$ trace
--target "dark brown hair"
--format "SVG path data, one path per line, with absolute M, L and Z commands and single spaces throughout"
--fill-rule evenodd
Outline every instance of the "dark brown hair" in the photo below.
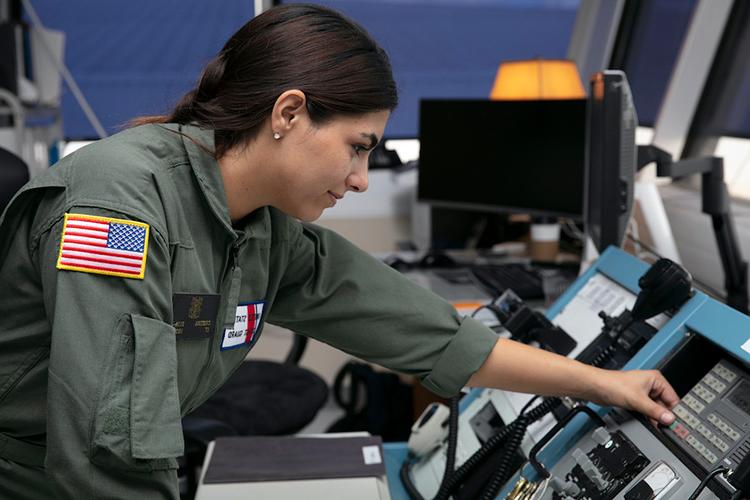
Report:
M 248 22 L 231 37 L 217 56 L 204 67 L 197 86 L 182 97 L 169 115 L 136 118 L 130 124 L 159 123 L 195 123 L 203 127 L 215 130 L 216 156 L 220 157 L 230 149 L 255 137 L 264 121 L 269 117 L 278 96 L 286 90 L 299 89 L 307 96 L 307 109 L 314 124 L 321 124 L 337 115 L 352 115 L 394 109 L 398 101 L 396 87 L 387 55 L 361 27 L 334 10 L 311 4 L 290 4 L 269 9 Z

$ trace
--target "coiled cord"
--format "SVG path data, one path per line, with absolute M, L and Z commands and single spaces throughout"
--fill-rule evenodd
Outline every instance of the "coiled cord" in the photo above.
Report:
M 521 445 L 526 432 L 527 428 L 530 423 L 529 418 L 525 416 L 519 416 L 511 425 L 512 429 L 510 433 L 507 444 L 501 457 L 497 468 L 485 486 L 480 497 L 483 500 L 492 500 L 496 497 L 499 490 L 513 472 L 511 467 L 514 456 Z
M 588 363 L 592 366 L 601 368 L 604 363 L 613 357 L 616 351 L 618 342 L 626 330 L 630 328 L 635 321 L 631 317 L 620 329 L 619 331 L 599 354 L 592 360 Z
M 526 415 L 526 411 L 536 398 L 530 400 L 515 421 L 502 429 L 490 439 L 455 471 L 451 473 L 455 463 L 455 452 L 457 444 L 457 430 L 458 424 L 457 397 L 451 400 L 449 435 L 445 474 L 434 500 L 446 500 L 465 479 L 488 455 L 507 443 L 498 468 L 484 489 L 482 498 L 494 498 L 498 488 L 502 486 L 510 474 L 506 469 L 510 466 L 514 454 L 519 449 L 528 426 L 546 415 L 561 403 L 560 398 L 546 398 Z M 600 367 L 615 354 L 618 341 L 624 331 L 632 325 L 633 321 L 629 320 L 611 341 L 589 364 L 596 367 Z M 404 461 L 400 470 L 400 477 L 408 494 L 412 500 L 424 500 L 411 481 L 408 472 L 415 459 L 411 458 Z
M 614 355 L 616 350 L 615 340 L 611 343 L 594 358 L 589 364 L 595 367 L 600 367 Z
M 409 473 L 411 467 L 415 461 L 415 457 L 410 453 L 402 464 L 399 472 L 399 476 L 404 487 L 411 500 L 425 500 L 411 480 Z
M 476 452 L 459 467 L 455 471 L 448 479 L 443 481 L 443 486 L 434 500 L 447 500 L 459 485 L 463 483 L 466 477 L 472 471 L 490 454 L 506 443 L 516 429 L 515 422 L 503 428 L 491 438 Z M 561 403 L 560 398 L 548 398 L 528 412 L 529 413 L 521 418 L 527 421 L 526 427 L 549 413 Z M 510 455 L 511 459 L 518 447 L 517 446 Z
M 455 460 L 457 444 L 458 426 L 458 396 L 454 396 L 450 400 L 449 429 L 447 453 L 444 474 L 436 497 L 440 497 L 442 492 L 446 487 L 449 478 L 454 473 L 455 465 Z

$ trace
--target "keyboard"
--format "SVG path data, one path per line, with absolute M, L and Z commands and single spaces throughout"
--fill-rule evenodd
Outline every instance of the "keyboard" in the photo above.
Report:
M 478 282 L 482 284 L 492 296 L 499 296 L 508 289 L 513 290 L 520 299 L 545 299 L 542 277 L 539 273 L 525 264 L 517 263 L 506 263 L 508 264 L 476 265 L 471 267 L 471 271 Z

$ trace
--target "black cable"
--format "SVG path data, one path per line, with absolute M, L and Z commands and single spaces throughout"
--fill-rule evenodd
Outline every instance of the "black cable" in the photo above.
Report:
M 436 497 L 440 497 L 443 491 L 447 486 L 448 481 L 455 469 L 455 460 L 457 444 L 458 424 L 458 396 L 455 396 L 450 399 L 449 432 L 448 437 L 448 445 L 446 457 L 446 461 L 443 478 L 439 487 Z
M 589 363 L 591 366 L 600 367 L 615 354 L 618 341 L 626 330 L 636 321 L 631 318 L 622 326 L 620 330 L 604 349 Z M 482 500 L 491 500 L 495 498 L 501 486 L 507 482 L 512 471 L 506 471 L 499 467 L 483 491 Z M 506 459 L 512 458 L 511 449 L 513 454 L 520 446 L 523 437 L 528 427 L 536 418 L 528 422 L 521 428 L 515 429 L 510 438 L 503 457 L 503 467 Z M 514 424 L 526 413 L 526 411 L 539 396 L 537 395 L 528 402 L 522 409 L 517 420 Z M 537 409 L 541 407 L 545 403 L 542 403 L 530 413 L 529 418 L 537 417 Z M 559 399 L 553 398 L 559 403 Z M 517 439 L 520 434 L 520 440 Z
M 511 423 L 503 428 L 486 442 L 483 446 L 461 465 L 455 471 L 445 483 L 444 491 L 439 495 L 435 497 L 435 500 L 447 500 L 459 485 L 463 483 L 467 475 L 483 462 L 487 456 L 506 443 L 510 437 L 513 430 L 513 424 Z M 561 403 L 560 398 L 550 398 L 545 400 L 531 410 L 523 418 L 529 421 L 527 426 L 545 416 Z
M 499 462 L 497 469 L 485 486 L 481 495 L 482 500 L 493 500 L 498 494 L 500 489 L 510 478 L 514 471 L 510 469 L 514 457 L 520 448 L 524 437 L 530 424 L 539 419 L 553 409 L 556 405 L 554 400 L 558 398 L 553 398 L 542 403 L 529 412 L 529 416 L 521 415 L 511 424 L 513 427 Z M 545 404 L 549 401 L 553 401 L 553 403 Z M 555 402 L 559 403 L 560 399 Z
M 592 360 L 588 364 L 595 367 L 601 368 L 605 362 L 612 358 L 616 352 L 617 344 L 619 340 L 627 329 L 631 327 L 635 320 L 630 318 L 622 327 L 618 333 L 612 339 L 604 349 Z
M 447 500 L 455 489 L 463 482 L 464 478 L 492 452 L 505 443 L 505 448 L 500 458 L 500 464 L 482 492 L 486 498 L 494 498 L 497 491 L 505 482 L 513 471 L 509 470 L 514 456 L 521 445 L 527 429 L 530 424 L 538 420 L 550 412 L 562 402 L 559 398 L 553 398 L 545 399 L 526 416 L 526 412 L 540 396 L 536 395 L 525 404 L 515 421 L 506 426 L 491 438 L 460 467 L 454 471 L 458 428 L 458 397 L 451 398 L 450 411 L 448 445 L 444 475 L 434 500 Z M 409 473 L 413 460 L 404 460 L 400 470 L 400 478 L 407 492 L 412 500 L 424 500 L 412 482 Z M 483 304 L 472 313 L 472 317 L 488 306 Z M 614 339 L 612 345 L 620 337 Z
M 616 351 L 615 343 L 617 339 L 613 339 L 613 341 L 592 360 L 589 364 L 595 367 L 600 367 L 614 355 Z
M 701 492 L 707 485 L 711 479 L 719 474 L 729 471 L 729 468 L 723 466 L 719 466 L 714 469 L 710 472 L 707 475 L 701 482 L 695 490 L 687 500 L 696 500 Z
M 536 400 L 540 398 L 540 395 L 536 395 L 528 401 L 521 410 L 519 414 L 519 416 L 523 416 L 526 412 Z
M 410 453 L 403 462 L 400 469 L 399 476 L 404 487 L 411 500 L 426 500 L 421 495 L 412 482 L 409 473 L 411 467 L 416 458 Z
M 472 318 L 475 318 L 478 313 L 484 309 L 488 309 L 492 310 L 489 308 L 489 304 L 485 304 L 480 306 L 473 311 L 471 315 Z
M 495 471 L 485 486 L 480 497 L 483 500 L 491 500 L 495 499 L 500 489 L 514 471 L 511 468 L 514 456 L 517 452 L 521 445 L 527 429 L 530 423 L 528 417 L 521 415 L 511 424 L 512 429 L 505 448 Z
M 463 480 L 485 457 L 499 446 L 506 442 L 513 429 L 513 423 L 502 429 L 448 478 L 442 483 L 435 500 L 447 500 L 450 495 Z M 412 482 L 409 475 L 409 471 L 416 457 L 410 456 L 402 464 L 400 471 L 400 478 L 409 497 L 413 500 L 424 500 Z M 551 398 L 542 402 L 524 417 L 528 422 L 525 427 L 539 419 L 554 409 L 561 401 L 557 398 Z
M 437 497 L 438 496 L 455 468 L 455 460 L 457 444 L 458 424 L 458 406 L 459 396 L 455 396 L 450 399 L 450 404 L 448 446 L 447 452 L 445 469 L 443 479 L 438 489 Z M 421 495 L 413 483 L 409 474 L 411 467 L 416 461 L 416 457 L 410 453 L 401 466 L 399 475 L 402 483 L 407 493 L 412 500 L 425 500 Z
M 476 452 L 458 468 L 454 472 L 445 482 L 445 486 L 442 491 L 436 496 L 434 500 L 447 500 L 452 492 L 460 485 L 468 474 L 478 465 L 493 451 L 498 447 L 504 444 L 509 435 L 511 430 L 511 425 L 502 428 L 491 438 Z
M 529 425 L 542 416 L 541 412 L 548 413 L 544 401 L 530 413 L 528 418 L 524 416 L 526 411 L 539 396 L 537 395 L 528 402 L 521 411 L 518 418 L 512 424 L 513 428 L 501 459 L 500 464 L 482 492 L 481 500 L 493 500 L 497 495 L 501 487 L 509 478 L 513 471 L 508 470 L 513 456 L 520 447 L 524 436 Z M 607 347 L 595 357 L 590 364 L 594 366 L 599 367 L 611 357 L 616 352 L 616 343 L 625 331 L 633 324 L 634 320 L 630 319 L 623 326 Z M 556 397 L 546 401 L 556 400 L 560 402 Z

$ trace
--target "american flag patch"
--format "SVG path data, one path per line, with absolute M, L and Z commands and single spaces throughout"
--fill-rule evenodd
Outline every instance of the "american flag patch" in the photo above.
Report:
M 65 219 L 57 264 L 57 268 L 61 269 L 141 279 L 144 277 L 148 243 L 149 225 L 144 223 L 111 218 L 78 214 L 65 214 Z

